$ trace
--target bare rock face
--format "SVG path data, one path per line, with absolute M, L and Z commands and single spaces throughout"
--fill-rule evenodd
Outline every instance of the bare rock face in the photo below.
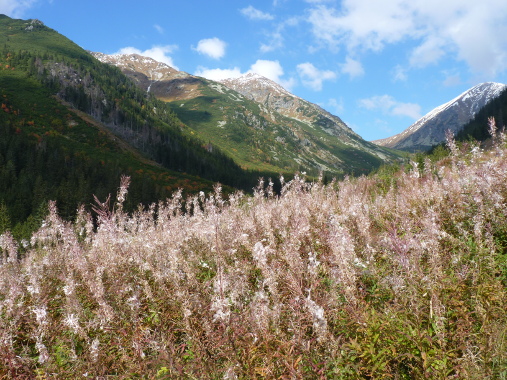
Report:
M 27 26 L 25 27 L 25 31 L 33 31 L 35 30 L 44 28 L 45 26 L 43 22 L 37 19 L 32 19 L 27 22 Z
M 487 82 L 478 85 L 468 90 L 449 102 L 442 105 L 436 108 L 417 121 L 403 132 L 389 138 L 373 141 L 375 144 L 386 147 L 411 151 L 420 150 L 426 150 L 437 144 L 445 141 L 445 134 L 448 129 L 455 133 L 462 129 L 465 124 L 473 118 L 478 111 L 507 88 L 507 85 L 493 82 Z
M 166 64 L 147 57 L 136 54 L 123 54 L 107 55 L 107 54 L 91 52 L 92 55 L 103 63 L 108 63 L 117 66 L 122 70 L 135 71 L 143 74 L 151 81 L 171 79 L 176 76 L 183 76 L 186 74 L 178 71 Z
M 349 136 L 359 137 L 337 116 L 331 114 L 315 104 L 309 102 L 292 94 L 276 83 L 260 75 L 254 73 L 250 73 L 237 78 L 227 79 L 221 81 L 224 85 L 265 106 L 268 110 L 275 111 L 282 115 L 311 125 L 316 124 L 323 128 L 327 133 L 344 138 Z
M 125 74 L 135 81 L 138 85 L 146 91 L 154 94 L 156 97 L 165 101 L 182 100 L 192 98 L 199 95 L 199 88 L 204 85 L 201 78 L 193 76 L 185 72 L 177 70 L 166 64 L 147 57 L 136 54 L 120 54 L 110 55 L 94 52 L 89 52 L 96 58 L 102 62 L 117 66 Z

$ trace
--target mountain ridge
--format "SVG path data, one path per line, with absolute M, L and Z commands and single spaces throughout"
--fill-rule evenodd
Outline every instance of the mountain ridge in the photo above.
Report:
M 315 175 L 322 171 L 337 175 L 353 172 L 359 173 L 368 171 L 387 161 L 396 160 L 397 155 L 364 140 L 347 126 L 342 120 L 316 105 L 292 94 L 277 83 L 257 74 L 250 73 L 242 77 L 217 82 L 185 73 L 177 74 L 173 72 L 163 80 L 149 80 L 153 75 L 152 65 L 139 64 L 140 60 L 137 56 L 105 56 L 101 53 L 93 53 L 97 58 L 121 68 L 125 74 L 132 77 L 145 91 L 149 91 L 158 98 L 171 104 L 173 110 L 194 133 L 209 144 L 210 149 L 215 145 L 232 157 L 244 168 L 260 168 L 289 173 L 299 170 L 308 171 Z
M 179 190 L 186 196 L 201 191 L 213 191 L 213 183 L 220 181 L 227 193 L 233 191 L 233 187 L 249 190 L 257 183 L 258 176 L 245 172 L 217 150 L 213 152 L 206 151 L 199 140 L 181 134 L 182 123 L 167 105 L 142 91 L 118 69 L 102 63 L 66 37 L 36 20 L 22 20 L 2 16 L 0 20 L 0 93 L 2 98 L 0 113 L 0 204 L 5 203 L 4 211 L 14 228 L 15 237 L 26 237 L 49 200 L 56 201 L 60 214 L 66 218 L 73 218 L 79 205 L 89 208 L 95 194 L 101 201 L 116 192 L 122 174 L 130 176 L 131 184 L 125 210 L 131 211 L 141 204 L 146 205 L 165 199 Z
M 445 134 L 448 129 L 455 133 L 459 132 L 463 128 L 465 124 L 471 120 L 478 111 L 493 99 L 499 96 L 501 92 L 507 89 L 507 85 L 494 82 L 484 82 L 470 88 L 448 102 L 441 105 L 429 112 L 409 127 L 399 134 L 383 139 L 372 141 L 374 143 L 381 146 L 405 150 L 425 150 L 429 149 L 434 145 L 438 144 L 445 140 Z

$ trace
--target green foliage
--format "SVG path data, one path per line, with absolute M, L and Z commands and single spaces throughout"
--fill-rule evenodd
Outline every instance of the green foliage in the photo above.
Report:
M 449 154 L 449 150 L 444 146 L 446 145 L 442 143 L 433 147 L 427 152 L 427 156 L 434 162 L 438 161 L 448 156 Z
M 381 159 L 370 153 L 342 141 L 343 138 L 326 132 L 328 120 L 315 120 L 312 127 L 304 122 L 278 114 L 269 118 L 257 103 L 223 86 L 218 90 L 208 81 L 203 80 L 199 90 L 200 95 L 192 99 L 173 101 L 169 103 L 176 114 L 190 129 L 184 131 L 189 136 L 197 135 L 213 149 L 219 149 L 233 159 L 242 167 L 252 170 L 292 175 L 295 171 L 306 172 L 309 176 L 318 177 L 322 167 L 326 168 L 327 174 L 333 177 L 341 177 L 345 174 L 361 175 L 369 172 L 383 163 Z M 370 147 L 372 151 L 380 149 L 371 143 Z M 398 157 L 398 153 L 393 151 L 391 158 Z M 366 143 L 358 140 L 358 146 Z
M 11 229 L 11 222 L 8 209 L 3 200 L 1 204 L 0 202 L 0 235 L 7 231 Z
M 507 115 L 507 90 L 504 90 L 499 96 L 492 100 L 481 109 L 477 113 L 472 120 L 470 120 L 456 136 L 456 141 L 465 141 L 471 139 L 479 141 L 485 141 L 491 137 L 488 128 L 488 120 L 491 116 L 495 118 L 497 127 L 502 130 L 505 126 L 505 115 Z

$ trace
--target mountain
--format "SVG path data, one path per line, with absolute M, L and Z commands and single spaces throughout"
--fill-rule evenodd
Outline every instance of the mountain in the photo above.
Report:
M 283 116 L 302 122 L 310 126 L 319 125 L 330 135 L 334 135 L 341 138 L 343 142 L 352 144 L 361 138 L 354 132 L 338 117 L 331 114 L 315 104 L 306 101 L 290 93 L 281 86 L 273 81 L 260 75 L 254 73 L 250 73 L 237 78 L 228 79 L 220 81 L 227 87 L 236 91 L 248 98 L 264 106 L 267 113 L 272 112 L 276 112 Z
M 456 136 L 456 141 L 464 141 L 472 139 L 486 143 L 485 146 L 491 146 L 489 144 L 491 137 L 489 129 L 489 120 L 491 117 L 495 119 L 495 124 L 498 130 L 505 132 L 505 115 L 507 115 L 507 90 L 504 90 L 499 96 L 493 99 L 484 106 L 463 128 Z
M 466 91 L 454 99 L 436 108 L 417 121 L 403 132 L 389 138 L 373 141 L 376 144 L 380 146 L 410 151 L 423 150 L 427 150 L 435 145 L 445 141 L 445 134 L 448 129 L 455 133 L 459 132 L 463 128 L 465 124 L 471 120 L 478 111 L 492 100 L 499 96 L 507 87 L 507 85 L 493 82 L 488 82 L 477 85 Z
M 109 56 L 99 53 L 92 53 L 98 60 L 115 65 L 147 92 L 168 103 L 183 123 L 192 129 L 191 134 L 202 139 L 210 151 L 217 147 L 245 169 L 291 174 L 299 170 L 315 176 L 321 171 L 334 176 L 349 173 L 366 173 L 386 162 L 395 160 L 399 157 L 393 152 L 365 141 L 348 127 L 339 117 L 332 115 L 318 106 L 293 95 L 271 80 L 255 74 L 248 74 L 239 78 L 217 82 L 177 71 L 162 63 L 137 55 L 115 55 Z
M 129 76 L 140 87 L 153 94 L 158 98 L 167 101 L 186 99 L 193 96 L 192 94 L 199 86 L 199 78 L 190 75 L 184 72 L 176 70 L 165 63 L 159 62 L 151 58 L 135 54 L 123 54 L 111 55 L 95 52 L 89 52 L 101 62 L 116 66 L 121 69 L 123 73 Z
M 247 173 L 217 149 L 211 152 L 197 139 L 184 131 L 186 127 L 168 105 L 142 90 L 116 67 L 102 63 L 67 38 L 37 20 L 18 20 L 0 14 L 0 220 L 10 220 L 0 224 L 0 235 L 7 224 L 15 228 L 17 237 L 28 236 L 28 230 L 36 227 L 30 220 L 40 220 L 48 200 L 55 200 L 61 215 L 69 219 L 74 217 L 80 203 L 89 207 L 94 202 L 93 195 L 104 201 L 110 193 L 115 195 L 123 173 L 132 178 L 125 208 L 129 210 L 135 209 L 139 203 L 148 204 L 165 199 L 181 188 L 185 194 L 213 190 L 213 183 L 219 181 L 224 185 L 224 190 L 231 191 L 233 187 L 250 190 L 256 184 L 259 173 Z

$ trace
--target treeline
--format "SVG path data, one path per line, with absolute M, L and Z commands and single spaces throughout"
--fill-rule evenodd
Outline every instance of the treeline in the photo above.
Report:
M 59 97 L 108 126 L 112 131 L 145 154 L 168 169 L 186 173 L 249 191 L 255 184 L 259 176 L 271 174 L 243 170 L 230 158 L 215 147 L 212 151 L 206 150 L 205 143 L 184 133 L 185 126 L 167 104 L 146 93 L 117 68 L 100 62 L 91 56 L 79 60 L 49 53 L 37 54 L 24 51 L 11 55 L 11 61 L 14 65 L 25 67 L 29 76 L 36 78 Z
M 83 204 L 89 207 L 94 202 L 93 195 L 104 201 L 109 194 L 115 194 L 121 175 L 129 170 L 119 162 L 108 162 L 107 165 L 99 160 L 64 147 L 58 139 L 47 139 L 41 144 L 21 133 L 8 122 L 3 121 L 0 130 L 0 234 L 9 228 L 18 239 L 28 238 L 33 231 L 38 228 L 40 223 L 45 217 L 48 200 L 56 200 L 61 217 L 73 219 L 78 205 Z M 126 205 L 126 209 L 132 211 L 141 203 L 146 205 L 158 199 L 163 199 L 170 195 L 164 186 L 157 186 L 148 173 L 138 173 L 134 171 L 130 173 L 132 177 L 132 185 Z
M 488 130 L 488 118 L 494 117 L 498 128 L 503 128 L 505 125 L 504 115 L 507 115 L 507 90 L 504 90 L 498 97 L 492 100 L 481 109 L 470 122 L 469 121 L 456 136 L 456 140 L 461 141 L 472 139 L 480 141 L 484 141 L 491 137 Z

